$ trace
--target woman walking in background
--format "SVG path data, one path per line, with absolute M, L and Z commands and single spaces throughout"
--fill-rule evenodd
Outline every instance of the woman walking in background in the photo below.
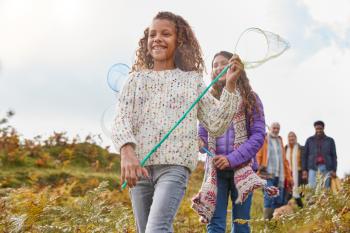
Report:
M 302 159 L 301 157 L 303 153 L 303 148 L 297 141 L 297 137 L 295 133 L 293 132 L 289 132 L 288 137 L 288 143 L 285 147 L 286 156 L 292 173 L 293 181 L 294 184 L 292 190 L 292 196 L 296 201 L 296 202 L 299 207 L 303 207 L 303 205 L 298 187 L 303 184 L 305 184 L 302 179 Z M 291 198 L 290 194 L 288 198 L 287 196 L 287 201 Z

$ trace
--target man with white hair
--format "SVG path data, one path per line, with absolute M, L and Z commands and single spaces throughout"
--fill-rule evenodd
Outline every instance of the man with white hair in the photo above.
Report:
M 279 135 L 280 129 L 280 125 L 277 121 L 271 124 L 269 129 L 269 133 L 266 135 L 264 143 L 257 155 L 257 161 L 259 165 L 258 173 L 262 178 L 267 180 L 267 186 L 277 186 L 280 190 L 280 195 L 274 198 L 269 197 L 265 191 L 264 195 L 264 219 L 271 219 L 273 215 L 274 209 L 278 208 L 285 204 L 285 190 L 290 189 L 293 185 L 293 180 L 291 175 L 291 171 L 286 157 L 282 138 Z

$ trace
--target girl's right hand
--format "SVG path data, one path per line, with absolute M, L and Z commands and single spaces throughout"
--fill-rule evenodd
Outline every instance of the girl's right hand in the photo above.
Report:
M 228 70 L 226 76 L 226 87 L 229 92 L 233 92 L 234 91 L 236 87 L 236 83 L 239 78 L 244 71 L 244 65 L 240 59 L 238 55 L 234 54 L 232 58 L 229 61 L 230 68 Z
M 199 150 L 204 147 L 205 147 L 205 145 L 204 141 L 200 138 L 198 138 L 198 144 Z
M 127 144 L 121 148 L 121 183 L 124 183 L 124 181 L 127 181 L 128 187 L 130 188 L 134 187 L 139 179 L 143 176 L 148 177 L 148 171 L 144 168 L 140 166 L 140 163 L 136 156 L 134 149 L 130 144 Z

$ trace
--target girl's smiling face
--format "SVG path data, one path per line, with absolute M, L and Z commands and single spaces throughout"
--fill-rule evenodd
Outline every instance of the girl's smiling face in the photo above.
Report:
M 212 65 L 212 78 L 214 79 L 225 67 L 229 63 L 229 59 L 228 59 L 222 55 L 217 55 L 214 59 Z M 223 75 L 220 79 L 221 82 L 226 81 L 226 75 Z
M 165 69 L 174 68 L 174 56 L 177 46 L 177 35 L 176 28 L 174 23 L 168 20 L 164 19 L 154 19 L 149 29 L 147 47 L 148 51 L 152 57 L 154 61 L 154 68 L 156 69 L 162 66 L 161 68 Z

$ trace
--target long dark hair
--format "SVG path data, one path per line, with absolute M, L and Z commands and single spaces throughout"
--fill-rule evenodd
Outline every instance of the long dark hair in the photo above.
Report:
M 246 110 L 247 114 L 250 118 L 250 120 L 251 124 L 253 120 L 253 112 L 254 110 L 259 113 L 260 113 L 260 111 L 257 102 L 257 97 L 255 93 L 253 91 L 248 78 L 245 72 L 244 70 L 241 76 L 237 81 L 236 85 L 242 97 L 244 109 Z M 213 85 L 213 87 L 211 91 L 212 95 L 217 98 L 220 98 L 221 93 L 224 86 L 219 84 L 215 85 Z M 221 51 L 215 54 L 211 64 L 213 70 L 213 67 L 214 61 L 216 57 L 221 55 L 229 60 L 233 55 L 232 53 L 225 51 Z

